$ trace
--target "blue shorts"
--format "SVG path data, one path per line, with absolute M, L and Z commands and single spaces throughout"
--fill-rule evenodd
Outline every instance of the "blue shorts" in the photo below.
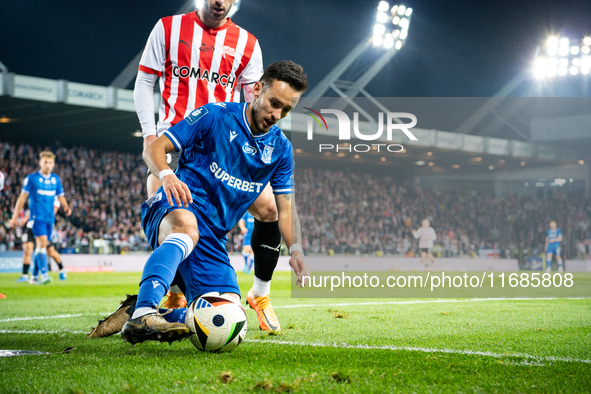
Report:
M 549 243 L 546 252 L 546 254 L 552 253 L 553 254 L 556 256 L 560 256 L 561 252 L 560 243 L 556 242 L 554 243 Z
M 32 229 L 33 235 L 36 237 L 45 236 L 49 239 L 51 238 L 52 230 L 53 232 L 54 223 L 40 221 L 38 220 L 34 220 L 34 223 Z
M 167 213 L 177 209 L 185 209 L 193 213 L 197 220 L 199 235 L 199 241 L 190 255 L 179 265 L 175 281 L 185 295 L 189 303 L 196 299 L 203 294 L 210 292 L 232 292 L 240 295 L 240 290 L 237 281 L 237 277 L 225 248 L 227 237 L 220 238 L 216 236 L 208 225 L 204 221 L 201 214 L 194 203 L 187 208 L 170 206 L 161 188 L 156 195 L 142 204 L 141 210 L 142 218 L 142 226 L 152 248 L 156 249 L 158 245 L 158 229 L 162 220 Z

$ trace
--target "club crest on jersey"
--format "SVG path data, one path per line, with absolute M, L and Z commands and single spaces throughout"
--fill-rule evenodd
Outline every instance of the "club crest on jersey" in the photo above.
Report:
M 247 154 L 252 154 L 252 155 L 256 154 L 257 150 L 256 148 L 248 144 L 246 141 L 242 148 L 243 151 Z
M 272 146 L 268 146 L 266 144 L 262 153 L 262 158 L 263 163 L 268 164 L 271 162 L 272 153 L 274 149 Z
M 236 49 L 229 46 L 224 45 L 223 48 L 223 57 L 226 58 L 226 55 L 233 56 L 235 55 Z
M 232 140 L 235 139 L 237 137 L 238 133 L 235 131 L 230 131 L 230 142 L 234 141 Z
M 185 118 L 190 125 L 192 125 L 196 122 L 202 117 L 208 113 L 207 109 L 203 107 L 193 110 L 190 114 L 190 115 Z

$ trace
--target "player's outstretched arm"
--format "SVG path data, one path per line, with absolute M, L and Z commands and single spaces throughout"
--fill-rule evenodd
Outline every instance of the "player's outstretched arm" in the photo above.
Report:
M 295 284 L 305 287 L 303 277 L 309 277 L 310 273 L 309 268 L 304 259 L 304 255 L 300 244 L 301 240 L 301 232 L 300 221 L 293 200 L 293 194 L 280 194 L 275 196 L 277 206 L 279 215 L 279 226 L 282 236 L 285 241 L 287 246 L 290 250 L 291 257 L 289 262 L 298 278 Z
M 168 137 L 163 135 L 144 149 L 143 158 L 152 173 L 158 177 L 163 182 L 162 186 L 168 201 L 171 206 L 175 205 L 175 200 L 177 205 L 187 207 L 193 202 L 191 193 L 186 184 L 179 180 L 167 164 L 166 154 L 175 151 L 175 147 Z
M 9 223 L 10 228 L 16 227 L 19 213 L 20 213 L 23 208 L 28 197 L 28 193 L 27 193 L 23 191 L 19 196 L 15 205 L 14 212 L 13 210 L 13 215 Z

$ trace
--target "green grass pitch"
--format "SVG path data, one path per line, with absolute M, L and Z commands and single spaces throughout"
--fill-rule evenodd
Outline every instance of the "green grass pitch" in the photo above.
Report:
M 249 308 L 247 340 L 231 353 L 213 354 L 198 352 L 187 339 L 172 345 L 146 342 L 133 348 L 118 336 L 90 341 L 84 335 L 102 314 L 113 311 L 126 293 L 136 293 L 140 273 L 70 273 L 67 282 L 56 281 L 47 287 L 15 283 L 18 274 L 0 274 L 0 292 L 8 296 L 0 301 L 0 350 L 37 350 L 51 354 L 0 358 L 0 392 L 97 393 L 145 393 L 166 392 L 191 393 L 284 392 L 318 393 L 333 392 L 591 392 L 591 299 L 507 300 L 320 299 L 291 299 L 289 273 L 276 273 L 272 288 L 272 300 L 283 328 L 281 335 L 269 335 L 259 330 L 255 314 Z M 238 273 L 242 292 L 246 295 L 253 277 Z M 68 354 L 59 353 L 68 347 L 75 348 Z

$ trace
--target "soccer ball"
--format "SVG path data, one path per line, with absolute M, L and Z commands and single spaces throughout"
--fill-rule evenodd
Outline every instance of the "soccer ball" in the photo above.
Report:
M 190 340 L 199 350 L 211 352 L 227 352 L 232 350 L 238 346 L 244 339 L 247 329 L 247 317 L 244 308 L 240 305 L 239 301 L 228 295 L 211 292 L 203 295 L 189 305 L 185 321 L 190 329 Z

